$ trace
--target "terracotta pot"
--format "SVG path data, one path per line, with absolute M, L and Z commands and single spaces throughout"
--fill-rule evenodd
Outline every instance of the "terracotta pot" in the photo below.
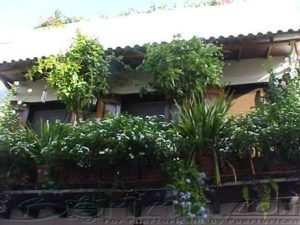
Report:
M 201 172 L 205 172 L 208 177 L 210 177 L 214 176 L 214 172 L 215 168 L 213 155 L 209 153 L 202 153 L 204 154 L 200 154 L 197 159 L 197 162 Z
M 37 184 L 42 185 L 40 184 L 45 184 L 46 180 L 47 182 L 47 178 L 49 171 L 49 165 L 47 164 L 41 164 L 37 166 Z
M 220 88 L 212 86 L 208 86 L 205 91 L 204 93 L 205 99 L 210 100 L 214 100 L 220 93 Z
M 164 176 L 161 170 L 157 168 L 142 168 L 141 175 L 141 179 L 147 181 L 160 181 L 164 179 Z

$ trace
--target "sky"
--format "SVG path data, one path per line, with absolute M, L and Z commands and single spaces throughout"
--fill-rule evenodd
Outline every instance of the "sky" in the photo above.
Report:
M 135 8 L 139 10 L 147 10 L 150 6 L 154 4 L 158 6 L 166 4 L 170 6 L 175 4 L 179 7 L 183 6 L 185 2 L 195 2 L 208 1 L 206 0 L 0 0 L 0 25 L 1 33 L 6 32 L 14 31 L 17 29 L 30 29 L 36 26 L 44 20 L 55 13 L 53 12 L 57 9 L 61 10 L 62 14 L 68 16 L 72 16 L 83 17 L 89 19 L 97 18 L 103 15 L 110 16 L 114 16 L 119 14 L 130 8 Z M 300 0 L 269 0 L 270 5 L 277 2 L 285 2 L 292 1 L 297 2 L 300 7 Z M 267 0 L 235 0 L 235 2 L 254 1 L 262 2 Z
M 39 24 L 42 20 L 42 18 L 46 18 L 53 14 L 56 9 L 61 10 L 64 15 L 71 16 L 82 16 L 90 19 L 98 17 L 102 15 L 113 16 L 125 11 L 130 8 L 135 8 L 140 10 L 144 10 L 148 9 L 150 5 L 161 5 L 165 4 L 172 5 L 175 3 L 182 6 L 186 0 L 0 0 L 0 29 L 9 30 L 17 28 L 32 28 Z M 202 0 L 196 0 L 197 3 Z

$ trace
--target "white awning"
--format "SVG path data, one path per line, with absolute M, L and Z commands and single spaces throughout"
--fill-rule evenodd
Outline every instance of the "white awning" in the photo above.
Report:
M 66 51 L 68 49 L 77 30 L 79 30 L 84 34 L 98 38 L 103 45 L 105 49 L 138 45 L 142 46 L 146 43 L 168 41 L 172 40 L 174 35 L 181 34 L 182 38 L 188 39 L 194 36 L 206 39 L 224 37 L 234 37 L 252 35 L 266 34 L 271 33 L 276 34 L 281 31 L 286 32 L 290 30 L 299 31 L 300 27 L 299 22 L 299 8 L 285 3 L 281 4 L 275 1 L 267 4 L 262 1 L 257 4 L 252 3 L 234 4 L 222 6 L 178 9 L 167 11 L 159 11 L 148 14 L 141 14 L 93 20 L 93 21 L 70 24 L 55 28 L 46 28 L 33 30 L 21 33 L 17 31 L 14 35 L 8 39 L 4 39 L 0 36 L 0 63 L 37 58 Z

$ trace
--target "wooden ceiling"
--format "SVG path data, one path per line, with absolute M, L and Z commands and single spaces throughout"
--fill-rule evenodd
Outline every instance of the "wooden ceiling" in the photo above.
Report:
M 221 37 L 217 39 L 211 39 L 206 42 L 212 43 L 223 46 L 225 60 L 236 60 L 238 61 L 243 59 L 258 58 L 267 58 L 270 56 L 276 57 L 277 56 L 281 56 L 288 57 L 294 47 L 296 52 L 300 51 L 300 32 L 299 31 L 295 32 L 287 33 L 282 33 L 272 34 L 274 33 L 252 35 L 235 37 L 229 37 L 225 38 Z M 134 48 L 127 47 L 123 49 L 119 48 L 120 49 L 115 50 L 124 57 L 124 62 L 130 64 L 134 65 L 138 65 L 143 61 L 144 55 L 146 51 L 144 47 L 138 46 L 132 47 Z

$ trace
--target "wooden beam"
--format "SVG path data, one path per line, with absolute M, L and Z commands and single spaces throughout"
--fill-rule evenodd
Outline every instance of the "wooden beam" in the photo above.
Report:
M 267 57 L 268 59 L 272 50 L 272 45 L 273 44 L 269 45 L 267 50 L 265 58 L 267 59 Z
M 291 57 L 292 56 L 295 44 L 296 41 L 291 41 L 290 43 L 289 41 L 290 49 L 291 47 L 290 52 Z
M 227 49 L 238 49 L 240 47 L 258 48 L 261 48 L 262 45 L 268 46 L 268 45 L 272 44 L 273 46 L 277 44 L 282 44 L 287 43 L 285 44 L 289 45 L 290 41 L 284 40 L 279 40 L 281 41 L 277 41 L 259 42 L 243 42 L 236 44 L 223 44 L 224 47 L 222 48 Z M 295 39 L 291 41 L 300 41 L 300 39 Z
M 104 113 L 104 104 L 103 97 L 99 96 L 97 100 L 96 116 L 96 118 L 102 118 Z
M 242 53 L 242 47 L 239 47 L 238 50 L 237 61 L 240 61 Z
M 298 59 L 299 57 L 298 45 L 299 47 L 300 45 L 298 44 L 300 43 L 295 41 L 294 44 L 295 51 Z

